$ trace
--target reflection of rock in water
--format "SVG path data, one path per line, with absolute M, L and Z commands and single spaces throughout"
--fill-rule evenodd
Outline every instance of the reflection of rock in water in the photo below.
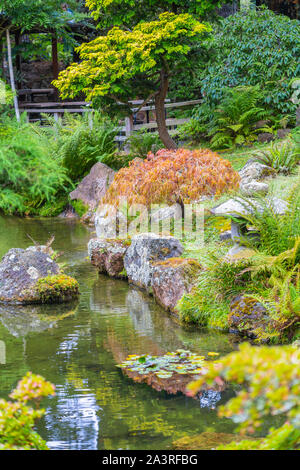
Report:
M 210 390 L 203 391 L 200 396 L 199 398 L 200 404 L 200 408 L 208 408 L 215 409 L 216 405 L 221 399 L 221 393 L 218 391 L 213 390 L 209 389 Z
M 142 335 L 154 334 L 154 327 L 153 323 L 150 309 L 150 305 L 151 299 L 143 293 L 136 289 L 132 288 L 127 292 L 126 303 L 127 307 L 134 326 L 135 330 Z
M 28 333 L 35 332 L 41 332 L 47 329 L 54 327 L 59 320 L 74 313 L 68 304 L 62 304 L 56 307 L 34 306 L 8 305 L 0 305 L 0 321 L 14 337 L 25 337 Z M 72 306 L 74 308 L 76 304 Z
M 127 283 L 123 281 L 119 281 L 111 279 L 104 275 L 99 275 L 99 277 L 94 284 L 91 292 L 90 299 L 90 309 L 95 312 L 103 314 L 115 314 L 119 315 L 127 313 L 126 304 L 125 300 L 128 287 Z

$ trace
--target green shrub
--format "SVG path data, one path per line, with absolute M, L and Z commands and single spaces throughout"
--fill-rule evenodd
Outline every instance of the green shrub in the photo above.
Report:
M 70 179 L 74 182 L 80 181 L 90 170 L 95 163 L 100 162 L 110 165 L 111 160 L 113 160 L 117 149 L 115 139 L 119 131 L 116 123 L 105 117 L 99 112 L 94 112 L 91 121 L 87 113 L 82 116 L 65 115 L 64 122 L 60 121 L 58 123 L 52 122 L 56 136 L 56 150 L 62 161 L 63 166 L 67 169 L 67 173 Z
M 224 329 L 228 327 L 227 319 L 230 309 L 230 302 L 233 297 L 246 290 L 250 292 L 254 290 L 254 284 L 251 280 L 251 275 L 247 270 L 249 265 L 247 261 L 242 261 L 234 263 L 225 262 L 222 258 L 218 259 L 210 253 L 208 262 L 210 263 L 206 270 L 201 273 L 197 284 L 189 294 L 185 294 L 180 300 L 177 307 L 181 320 L 186 323 L 194 323 L 199 325 Z
M 281 143 L 273 144 L 269 150 L 259 152 L 255 158 L 260 162 L 275 169 L 277 173 L 289 174 L 300 162 L 300 147 L 297 148 L 291 141 L 287 141 L 282 144 Z
M 232 89 L 228 88 L 224 91 L 224 95 L 219 105 L 215 110 L 213 119 L 211 123 L 208 127 L 208 135 L 211 136 L 211 144 L 212 148 L 231 148 L 237 146 L 251 143 L 257 139 L 257 135 L 262 132 L 269 132 L 272 130 L 265 125 L 256 126 L 259 121 L 267 119 L 268 113 L 265 108 L 260 106 L 261 98 L 259 87 L 247 86 L 237 87 Z
M 254 237 L 243 239 L 243 241 L 248 247 L 256 249 L 265 255 L 269 255 L 275 257 L 293 248 L 297 239 L 300 235 L 300 180 L 291 190 L 287 202 L 287 210 L 282 216 L 275 212 L 273 205 L 269 203 L 269 198 L 257 198 L 257 201 L 246 199 L 240 199 L 245 202 L 246 207 L 251 208 L 251 213 L 243 216 L 248 225 L 252 226 L 259 233 L 259 237 Z M 300 250 L 297 250 L 294 262 L 296 264 L 300 262 Z
M 5 119 L 0 125 L 0 132 L 1 136 L 0 145 L 0 209 L 7 213 L 37 213 L 40 208 L 47 202 L 53 204 L 58 193 L 62 191 L 65 193 L 71 188 L 71 183 L 67 176 L 66 171 L 53 151 L 53 146 L 47 137 L 38 125 L 28 124 L 23 117 L 20 123 L 13 119 Z
M 145 158 L 149 152 L 156 153 L 160 149 L 164 147 L 160 139 L 158 134 L 153 132 L 149 132 L 146 130 L 142 129 L 133 133 L 129 137 L 126 142 L 130 147 L 130 152 L 134 157 Z

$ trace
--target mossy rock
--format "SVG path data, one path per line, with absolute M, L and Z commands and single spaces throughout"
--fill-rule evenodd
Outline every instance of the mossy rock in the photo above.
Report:
M 246 439 L 245 436 L 241 436 L 238 434 L 221 433 L 211 432 L 204 432 L 200 434 L 192 436 L 186 436 L 177 440 L 172 443 L 172 448 L 178 450 L 208 450 L 215 449 L 219 446 L 228 444 L 232 442 L 239 442 Z M 248 440 L 255 440 L 255 439 L 247 437 Z
M 262 339 L 267 332 L 270 326 L 270 319 L 264 306 L 255 299 L 250 297 L 239 295 L 231 302 L 230 313 L 228 316 L 228 324 L 231 329 L 241 334 L 254 339 Z M 262 342 L 266 342 L 269 338 L 265 338 Z
M 152 264 L 153 268 L 152 285 L 153 294 L 157 302 L 167 310 L 173 313 L 177 314 L 176 306 L 180 299 L 186 294 L 190 292 L 197 281 L 200 273 L 203 269 L 200 263 L 196 260 L 177 257 L 173 257 L 163 261 L 154 263 Z
M 43 303 L 47 304 L 68 302 L 79 296 L 79 285 L 77 281 L 73 278 L 69 276 L 63 274 L 54 275 L 45 277 L 38 280 L 31 290 L 28 291 L 28 300 L 32 303 Z
M 98 268 L 99 273 L 106 274 L 114 278 L 123 279 L 127 279 L 127 273 L 124 267 L 124 258 L 127 250 L 130 245 L 130 239 L 115 239 L 109 238 L 105 239 L 97 238 L 89 240 L 88 247 L 88 253 L 92 264 Z

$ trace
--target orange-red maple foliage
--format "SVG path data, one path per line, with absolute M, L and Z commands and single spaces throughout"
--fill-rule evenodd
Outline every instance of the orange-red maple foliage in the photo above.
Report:
M 202 196 L 217 196 L 226 191 L 237 189 L 240 179 L 238 173 L 234 171 L 229 161 L 222 159 L 218 154 L 207 149 L 189 150 L 185 149 L 171 150 L 162 149 L 155 154 L 149 153 L 146 160 L 134 159 L 127 168 L 122 168 L 115 176 L 114 180 L 101 203 L 117 205 L 120 197 L 126 198 L 129 205 L 138 203 L 150 207 L 150 205 L 163 203 L 172 204 L 176 202 L 185 203 L 196 201 Z

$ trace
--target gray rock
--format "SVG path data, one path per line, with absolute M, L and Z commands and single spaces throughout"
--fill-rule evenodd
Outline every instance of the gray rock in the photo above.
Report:
M 178 315 L 177 304 L 184 294 L 188 294 L 197 282 L 199 275 L 203 268 L 195 259 L 175 258 L 169 258 L 168 260 L 160 262 L 154 263 L 151 286 L 152 286 L 153 294 L 156 300 L 164 309 Z
M 272 133 L 267 132 L 263 132 L 263 133 L 258 134 L 257 138 L 258 142 L 263 143 L 268 143 L 274 140 L 275 139 L 275 135 Z
M 124 257 L 128 246 L 127 242 L 117 239 L 107 239 L 109 240 L 94 238 L 89 241 L 88 246 L 88 254 L 90 258 L 93 265 L 97 267 L 100 273 L 108 274 L 109 276 L 117 278 L 122 278 L 127 276 L 123 273 L 124 269 Z
M 221 233 L 220 234 L 220 241 L 224 241 L 232 239 L 231 238 L 231 230 L 227 230 Z
M 156 223 L 160 221 L 162 221 L 166 219 L 170 219 L 174 218 L 176 220 L 182 218 L 182 209 L 180 205 L 181 204 L 176 203 L 171 206 L 169 206 L 161 208 L 154 212 L 151 216 L 151 222 L 155 222 Z
M 283 129 L 278 129 L 277 132 L 276 137 L 279 139 L 283 139 L 287 137 L 291 132 L 291 129 L 287 128 L 281 128 Z
M 253 213 L 253 208 L 251 204 L 255 204 L 256 208 L 261 212 L 263 212 L 264 208 L 259 202 L 254 199 L 249 198 L 249 202 L 243 200 L 237 197 L 238 198 L 233 198 L 211 209 L 210 211 L 213 215 L 220 216 L 235 216 L 240 215 L 241 217 L 246 214 Z M 289 204 L 285 201 L 275 197 L 267 197 L 265 200 L 268 206 L 273 208 L 274 212 L 279 215 L 281 215 L 285 213 Z
M 124 265 L 128 278 L 129 282 L 140 287 L 144 288 L 149 292 L 151 292 L 151 286 L 153 271 L 153 263 L 171 258 L 180 256 L 183 252 L 183 248 L 180 241 L 170 236 L 161 237 L 153 233 L 143 233 L 133 237 L 132 242 L 126 253 L 124 260 Z
M 36 247 L 30 247 L 25 250 L 17 248 L 9 250 L 9 251 L 2 259 L 0 266 L 0 301 L 4 302 L 23 303 L 27 301 L 27 295 L 26 291 L 34 286 L 38 279 L 45 277 L 49 275 L 54 275 L 59 273 L 59 266 L 51 259 L 49 254 L 44 252 Z
M 249 182 L 253 180 L 260 180 L 268 176 L 274 176 L 276 173 L 274 169 L 270 167 L 259 162 L 250 159 L 239 172 L 240 177 L 244 184 Z
M 259 182 L 261 181 L 252 180 L 248 182 L 244 182 L 244 180 L 242 180 L 240 184 L 240 190 L 242 194 L 248 196 L 252 196 L 256 194 L 267 194 L 268 192 L 269 186 L 267 183 Z
M 75 190 L 70 193 L 70 200 L 80 200 L 91 209 L 95 209 L 101 199 L 105 194 L 108 188 L 112 182 L 116 172 L 106 165 L 99 162 L 94 165 L 91 169 L 89 174 L 81 181 Z
M 233 244 L 235 245 L 227 252 L 223 259 L 225 263 L 230 263 L 228 264 L 238 262 L 242 260 L 244 260 L 248 258 L 254 254 L 253 250 L 250 249 L 244 246 L 237 243 Z

